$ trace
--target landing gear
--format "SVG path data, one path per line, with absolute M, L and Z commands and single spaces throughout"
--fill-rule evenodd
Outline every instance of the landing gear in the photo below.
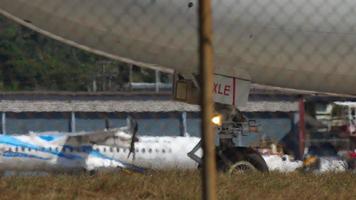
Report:
M 255 170 L 264 172 L 268 170 L 267 164 L 259 153 L 251 148 L 247 147 L 243 147 L 242 140 L 243 136 L 257 131 L 256 121 L 251 120 L 247 120 L 236 107 L 239 106 L 243 106 L 247 103 L 250 87 L 249 74 L 242 71 L 234 71 L 236 72 L 231 72 L 229 76 L 217 74 L 214 75 L 214 91 L 215 111 L 219 114 L 217 119 L 215 116 L 212 120 L 217 126 L 217 135 L 219 140 L 219 144 L 217 147 L 216 156 L 218 169 L 221 170 L 233 173 L 236 171 L 250 171 Z M 194 75 L 190 77 L 185 77 L 177 75 L 174 88 L 174 97 L 176 100 L 194 104 L 198 104 L 199 96 L 199 77 Z M 201 148 L 201 142 L 199 142 L 188 155 L 192 159 L 201 165 L 202 162 L 200 157 L 194 154 Z M 234 144 L 236 140 L 238 144 Z M 190 78 L 190 80 L 184 78 Z
M 252 149 L 253 148 L 238 147 L 234 147 L 236 148 L 231 148 L 224 151 L 220 151 L 218 150 L 217 160 L 217 164 L 218 170 L 232 174 L 244 172 L 254 172 L 252 171 L 268 172 L 268 168 L 264 160 L 259 153 Z
M 249 172 L 253 172 L 258 170 L 250 163 L 246 161 L 239 161 L 237 162 L 231 166 L 230 167 L 228 171 L 227 170 L 228 174 L 233 175 L 238 173 Z
M 221 126 L 217 127 L 217 131 L 219 142 L 219 144 L 216 149 L 216 153 L 217 165 L 218 170 L 232 174 L 249 171 L 253 171 L 268 172 L 268 167 L 265 161 L 261 155 L 255 150 L 251 148 L 247 147 L 241 147 L 240 143 L 243 136 L 257 130 L 256 122 L 246 120 L 244 116 L 235 108 L 231 106 L 219 104 L 216 104 L 215 109 L 222 113 L 223 122 L 222 122 Z M 194 160 L 200 164 L 201 160 L 200 157 L 196 156 L 195 153 L 201 146 L 201 142 L 199 142 L 195 148 L 187 155 Z M 234 139 L 237 139 L 238 143 L 239 144 L 235 144 Z
M 222 151 L 217 147 L 217 153 L 216 157 L 217 163 L 217 169 L 218 171 L 230 174 L 235 174 L 245 172 L 269 172 L 267 165 L 265 161 L 260 154 L 251 148 L 243 147 L 237 147 L 229 149 Z M 199 164 L 198 168 L 201 168 L 201 159 L 194 155 L 194 160 L 198 162 Z M 187 155 L 193 159 L 191 152 Z

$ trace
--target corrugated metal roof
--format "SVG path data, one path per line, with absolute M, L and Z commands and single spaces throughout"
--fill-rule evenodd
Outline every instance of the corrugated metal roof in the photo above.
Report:
M 107 100 L 103 101 L 97 100 L 0 100 L 0 112 L 172 112 L 176 111 L 181 112 L 197 112 L 200 110 L 200 106 L 169 100 L 148 100 L 144 101 L 138 100 Z M 298 101 L 249 101 L 246 107 L 241 108 L 241 111 L 250 112 L 293 112 L 298 111 Z

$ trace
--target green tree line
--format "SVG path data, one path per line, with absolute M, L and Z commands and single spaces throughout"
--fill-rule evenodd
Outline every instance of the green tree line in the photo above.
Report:
M 105 67 L 104 73 L 100 61 L 108 59 L 103 58 L 61 43 L 41 35 L 4 18 L 0 16 L 0 91 L 90 91 L 93 81 L 97 79 L 102 80 L 104 75 L 112 73 L 111 77 L 116 86 L 114 90 L 119 90 L 128 80 L 128 68 L 125 64 L 112 61 L 110 65 Z M 134 77 L 135 81 L 143 81 L 150 82 L 154 81 L 154 72 L 134 67 Z M 163 76 L 163 80 L 168 79 Z

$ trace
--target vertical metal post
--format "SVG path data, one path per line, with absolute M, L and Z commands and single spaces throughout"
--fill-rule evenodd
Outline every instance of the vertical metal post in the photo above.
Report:
M 160 88 L 160 71 L 156 70 L 155 71 L 155 92 L 158 93 L 160 89 L 159 86 Z
M 182 112 L 180 118 L 181 118 L 180 122 L 181 120 L 180 124 L 181 122 L 181 136 L 185 136 L 183 137 L 189 136 L 187 130 L 187 112 Z
M 202 172 L 203 190 L 203 199 L 211 200 L 215 200 L 217 196 L 216 181 L 216 173 L 215 136 L 212 125 L 211 120 L 213 113 L 213 67 L 214 63 L 213 60 L 212 19 L 211 0 L 199 0 L 199 48 L 199 57 L 200 73 L 201 77 L 200 81 L 201 93 L 202 125 L 203 156 L 203 168 Z
M 76 132 L 76 123 L 75 112 L 71 112 L 71 132 Z
M 1 117 L 2 121 L 1 119 L 2 127 L 2 134 L 6 134 L 6 113 L 4 112 L 2 112 L 2 119 Z
M 129 87 L 130 91 L 132 91 L 132 87 L 133 77 L 133 65 L 131 64 L 129 64 L 129 85 L 130 89 Z
M 299 126 L 298 124 L 299 132 L 299 153 L 300 157 L 303 157 L 305 145 L 305 111 L 304 98 L 302 97 L 300 97 L 299 102 Z
M 96 76 L 93 80 L 92 84 L 93 90 L 93 92 L 97 92 L 97 87 Z

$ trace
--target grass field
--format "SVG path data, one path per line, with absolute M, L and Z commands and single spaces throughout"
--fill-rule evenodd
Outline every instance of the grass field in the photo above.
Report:
M 13 200 L 22 199 L 28 199 L 32 200 L 43 199 L 138 199 L 200 199 L 201 186 L 199 172 L 153 172 L 147 175 L 120 173 L 107 173 L 94 176 L 82 175 L 75 176 L 65 175 L 58 175 L 38 177 L 26 177 L 20 176 L 4 177 L 0 179 L 0 199 L 9 199 Z M 219 199 L 271 199 L 275 200 L 282 199 L 305 199 L 309 200 L 320 199 L 356 199 L 356 174 L 349 173 L 329 174 L 318 175 L 298 173 L 285 174 L 271 173 L 267 174 L 255 173 L 250 174 L 242 174 L 231 176 L 220 174 L 218 180 L 218 193 Z

